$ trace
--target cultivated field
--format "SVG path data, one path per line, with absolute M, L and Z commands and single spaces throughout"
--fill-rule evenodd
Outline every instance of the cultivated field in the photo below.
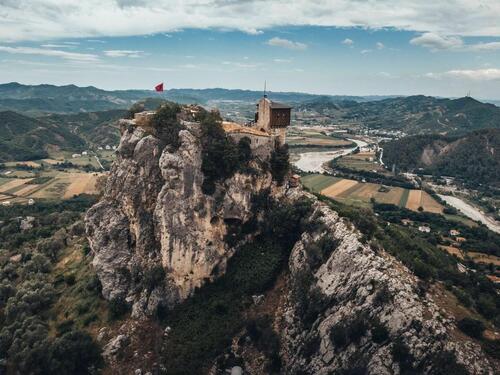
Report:
M 443 213 L 443 206 L 433 199 L 427 192 L 420 190 L 411 190 L 407 201 L 406 208 L 414 211 L 418 211 L 419 207 L 422 207 L 424 211 L 428 212 L 437 213 Z
M 468 252 L 467 255 L 476 263 L 495 264 L 493 265 L 500 266 L 500 257 L 497 257 L 493 255 L 488 255 L 483 253 L 473 252 Z
M 44 177 L 53 177 L 45 182 L 39 184 L 29 183 L 34 182 L 34 178 L 16 178 L 2 179 L 2 183 L 0 183 L 0 201 L 9 201 L 12 203 L 25 203 L 31 198 L 36 199 L 67 199 L 80 194 L 96 194 L 96 182 L 98 177 L 103 174 L 98 173 L 58 172 L 50 171 L 41 175 Z
M 348 204 L 366 205 L 370 203 L 373 197 L 376 202 L 396 205 L 400 207 L 405 207 L 416 211 L 419 207 L 423 207 L 424 211 L 436 213 L 442 213 L 443 207 L 428 194 L 419 190 L 410 190 L 399 187 L 387 186 L 383 186 L 379 184 L 359 182 L 354 180 L 337 178 L 335 177 L 316 174 L 311 174 L 302 178 L 302 184 L 313 191 Z
M 347 168 L 351 169 L 364 171 L 375 172 L 383 174 L 388 174 L 388 171 L 378 163 L 378 161 L 374 152 L 365 152 L 361 153 L 347 155 L 337 159 L 337 165 Z

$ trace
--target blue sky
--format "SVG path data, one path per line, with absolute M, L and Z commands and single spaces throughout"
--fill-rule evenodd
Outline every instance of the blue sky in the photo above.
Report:
M 318 8 L 305 1 L 291 2 L 288 9 L 281 1 L 268 0 L 267 4 L 283 10 L 275 16 L 260 12 L 259 1 L 220 0 L 188 1 L 190 8 L 182 9 L 186 2 L 159 0 L 153 4 L 146 0 L 101 0 L 102 8 L 85 8 L 56 6 L 49 0 L 15 1 L 7 0 L 0 7 L 0 82 L 18 81 L 27 84 L 40 83 L 90 85 L 107 89 L 149 88 L 162 81 L 169 87 L 262 89 L 264 79 L 271 90 L 354 95 L 420 94 L 444 96 L 463 96 L 469 91 L 477 98 L 500 99 L 500 2 L 480 1 L 486 8 L 469 7 L 468 2 L 456 1 L 454 6 L 463 9 L 448 8 L 447 2 L 407 1 L 317 1 Z M 166 12 L 164 17 L 157 17 L 159 7 Z M 353 6 L 360 5 L 360 12 L 352 12 Z M 167 11 L 174 6 L 179 15 Z

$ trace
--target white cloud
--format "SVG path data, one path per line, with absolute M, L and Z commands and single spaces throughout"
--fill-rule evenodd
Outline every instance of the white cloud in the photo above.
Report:
M 276 37 L 274 37 L 266 42 L 267 45 L 285 48 L 295 50 L 303 50 L 307 49 L 307 45 L 303 43 L 297 42 L 282 38 Z
M 451 78 L 463 80 L 464 79 L 472 80 L 477 81 L 485 81 L 500 80 L 500 69 L 491 68 L 487 69 L 465 70 L 452 70 L 441 73 L 429 73 L 425 74 L 425 77 L 434 79 Z
M 0 46 L 0 52 L 4 52 L 12 54 L 35 55 L 47 56 L 52 57 L 56 57 L 68 60 L 77 61 L 89 62 L 98 61 L 99 59 L 97 55 L 72 52 L 51 49 L 43 48 L 19 47 Z
M 385 48 L 385 45 L 381 42 L 377 42 L 376 44 L 376 48 L 380 50 Z
M 364 55 L 366 54 L 368 54 L 374 51 L 370 49 L 364 49 L 359 52 Z
M 290 59 L 286 59 L 276 58 L 272 60 L 276 63 L 290 63 L 293 61 Z
M 224 65 L 228 65 L 233 66 L 239 68 L 248 69 L 252 69 L 257 67 L 262 64 L 254 63 L 245 63 L 230 61 L 223 61 L 222 64 Z
M 143 51 L 131 50 L 106 50 L 105 49 L 104 54 L 109 57 L 125 57 L 138 58 L 143 56 L 144 55 Z
M 421 35 L 410 40 L 410 44 L 424 47 L 434 51 L 452 49 L 459 49 L 463 47 L 463 42 L 461 38 L 453 36 L 442 36 L 438 34 L 429 32 Z
M 425 33 L 410 40 L 410 44 L 421 46 L 429 49 L 434 52 L 441 50 L 466 51 L 483 51 L 500 50 L 500 42 L 495 42 L 468 44 L 464 43 L 461 37 L 455 36 L 445 36 L 434 33 Z
M 352 46 L 354 43 L 355 42 L 351 39 L 348 38 L 344 39 L 341 43 L 345 45 Z
M 72 48 L 72 46 L 65 44 L 41 44 L 40 47 L 45 48 Z
M 155 33 L 167 33 L 189 28 L 205 29 L 212 28 L 241 31 L 256 34 L 273 27 L 292 25 L 304 26 L 362 27 L 372 29 L 379 29 L 384 27 L 421 32 L 429 32 L 445 35 L 474 36 L 500 36 L 500 2 L 496 0 L 484 0 L 480 2 L 465 0 L 379 0 L 375 1 L 333 0 L 296 0 L 290 5 L 281 0 L 268 0 L 264 3 L 260 0 L 83 0 L 2 0 L 0 4 L 0 41 L 45 40 L 63 38 L 144 35 Z

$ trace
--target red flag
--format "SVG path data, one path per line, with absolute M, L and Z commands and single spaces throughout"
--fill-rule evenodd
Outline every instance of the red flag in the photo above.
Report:
M 164 91 L 163 82 L 155 86 L 155 91 L 158 92 L 162 92 Z

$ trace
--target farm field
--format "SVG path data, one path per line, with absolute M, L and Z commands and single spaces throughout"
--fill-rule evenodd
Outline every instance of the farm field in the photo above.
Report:
M 49 171 L 41 175 L 45 178 L 40 179 L 30 178 L 10 178 L 4 180 L 10 180 L 0 184 L 0 201 L 3 202 L 9 201 L 11 203 L 27 203 L 29 199 L 67 199 L 79 194 L 96 194 L 96 184 L 98 177 L 102 175 L 101 173 L 60 172 L 59 172 Z M 42 183 L 34 183 L 39 181 Z
M 372 197 L 378 203 L 392 204 L 417 211 L 420 206 L 424 211 L 436 213 L 442 213 L 443 207 L 427 193 L 419 190 L 410 190 L 399 187 L 385 186 L 379 184 L 358 182 L 354 180 L 344 179 L 328 176 L 315 174 L 311 174 L 302 178 L 302 184 L 314 192 L 321 194 L 348 204 L 354 204 L 364 206 L 372 201 Z
M 468 252 L 467 254 L 475 263 L 479 263 L 492 264 L 498 266 L 500 266 L 500 257 L 499 257 L 492 255 L 488 255 L 483 253 L 473 252 Z
M 375 172 L 383 174 L 388 174 L 388 171 L 377 162 L 375 152 L 364 152 L 360 153 L 347 155 L 337 159 L 336 163 L 338 166 L 356 170 L 364 171 Z

